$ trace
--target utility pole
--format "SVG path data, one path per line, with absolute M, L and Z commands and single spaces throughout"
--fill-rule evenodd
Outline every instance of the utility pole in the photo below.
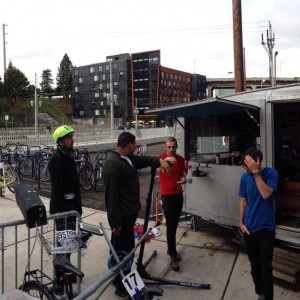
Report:
M 234 63 L 235 85 L 235 91 L 236 93 L 241 92 L 245 90 L 245 76 L 244 63 L 245 65 L 243 54 L 243 48 L 242 25 L 242 15 L 241 0 L 232 0 L 233 14 L 233 27 L 234 49 Z
M 8 26 L 5 24 L 3 24 L 3 61 L 4 69 L 3 82 L 4 80 L 4 76 L 6 72 L 6 47 L 5 34 L 6 36 L 5 30 L 5 26 Z
M 275 86 L 274 70 L 273 57 L 273 50 L 275 43 L 275 36 L 274 32 L 272 35 L 272 27 L 270 21 L 269 22 L 269 28 L 267 31 L 267 41 L 265 44 L 263 33 L 262 34 L 262 39 L 261 43 L 266 51 L 268 55 L 269 59 L 269 78 L 271 85 L 271 86 Z M 278 53 L 277 51 L 277 53 L 276 56 Z
M 111 130 L 115 129 L 114 128 L 114 105 L 117 101 L 117 95 L 113 95 L 113 78 L 112 63 L 112 59 L 110 59 L 110 92 L 111 93 L 107 94 L 107 99 L 110 104 L 111 122 Z

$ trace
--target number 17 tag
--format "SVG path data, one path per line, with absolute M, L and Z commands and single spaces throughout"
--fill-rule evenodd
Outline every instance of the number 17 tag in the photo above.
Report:
M 122 280 L 122 282 L 125 287 L 127 291 L 131 297 L 135 295 L 136 293 L 136 288 L 139 290 L 143 289 L 145 286 L 145 285 L 140 276 L 136 270 L 133 270 L 132 272 L 125 276 Z

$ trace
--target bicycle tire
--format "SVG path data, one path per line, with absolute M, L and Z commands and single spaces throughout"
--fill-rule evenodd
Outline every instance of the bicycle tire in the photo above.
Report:
M 50 180 L 50 174 L 48 166 L 49 162 L 50 161 L 43 159 L 45 160 L 41 160 L 38 165 L 40 170 L 40 181 L 43 182 L 49 182 Z
M 31 174 L 32 173 L 33 165 L 33 160 L 30 158 L 26 157 L 22 157 L 20 160 L 19 165 L 20 163 L 20 174 L 23 176 L 27 176 Z
M 103 172 L 103 165 L 104 164 L 100 163 L 96 165 L 95 169 L 92 174 L 91 178 L 92 186 L 95 191 L 103 191 L 104 187 Z
M 32 281 L 27 281 L 22 285 L 18 288 L 21 290 L 25 292 L 31 296 L 37 298 L 37 299 L 48 300 L 53 300 L 57 298 L 53 296 L 50 293 L 48 288 L 40 282 L 38 281 L 30 280 Z
M 92 187 L 92 180 L 93 168 L 89 165 L 87 165 L 82 168 L 81 169 L 79 173 L 80 181 L 80 185 L 83 190 L 87 191 L 91 189 Z
M 8 189 L 13 193 L 15 193 L 15 185 L 20 183 L 20 180 L 18 175 L 17 172 L 14 167 L 10 166 L 8 166 L 5 171 L 6 173 L 7 178 L 10 179 L 11 177 L 11 182 L 7 185 Z

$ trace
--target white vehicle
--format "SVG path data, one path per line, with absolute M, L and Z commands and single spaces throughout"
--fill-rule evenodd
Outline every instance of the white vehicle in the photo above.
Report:
M 300 249 L 300 84 L 290 85 L 240 93 L 222 98 L 215 98 L 200 100 L 186 104 L 153 110 L 157 115 L 174 117 L 177 121 L 175 133 L 179 145 L 178 153 L 184 156 L 193 169 L 193 179 L 191 184 L 186 184 L 186 199 L 184 210 L 192 214 L 236 230 L 238 226 L 239 212 L 239 201 L 238 192 L 240 177 L 243 170 L 240 164 L 243 152 L 250 146 L 258 146 L 264 154 L 263 164 L 277 169 L 279 176 L 279 186 L 276 196 L 276 204 L 275 209 L 277 226 L 276 239 L 282 245 L 294 248 Z

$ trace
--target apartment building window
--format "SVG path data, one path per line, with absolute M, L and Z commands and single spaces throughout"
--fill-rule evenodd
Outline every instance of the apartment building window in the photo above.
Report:
M 110 87 L 110 83 L 107 83 L 106 86 L 107 89 L 111 88 Z
M 125 72 L 120 72 L 120 78 L 122 78 L 125 74 Z
M 114 87 L 117 87 L 119 84 L 119 82 L 114 82 Z
M 90 73 L 94 73 L 94 69 L 96 69 L 94 67 L 90 67 Z
M 83 83 L 83 77 L 80 77 L 79 79 L 79 83 Z
M 104 73 L 102 76 L 102 80 L 105 81 L 106 79 L 106 75 Z
M 78 76 L 79 72 L 79 70 L 77 69 L 75 69 L 74 74 L 76 76 Z
M 84 115 L 84 111 L 81 110 L 79 113 L 82 118 Z
M 100 110 L 95 110 L 95 116 L 100 116 Z
M 106 71 L 109 71 L 110 69 L 110 67 L 108 63 L 106 66 L 105 64 Z
M 118 70 L 118 63 L 114 63 L 113 66 L 113 70 Z
M 75 92 L 79 92 L 79 87 L 76 86 L 75 88 Z
M 100 71 L 98 72 L 102 72 L 103 71 L 103 67 L 104 66 L 100 65 L 98 70 Z
M 100 97 L 100 93 L 98 92 L 97 91 L 94 95 L 95 98 L 99 98 Z
M 98 81 L 99 80 L 99 76 L 98 75 L 94 75 L 94 81 Z
M 100 101 L 100 106 L 103 106 L 104 105 L 104 101 Z
M 103 89 L 103 85 L 102 82 L 99 86 L 99 89 L 102 90 Z

